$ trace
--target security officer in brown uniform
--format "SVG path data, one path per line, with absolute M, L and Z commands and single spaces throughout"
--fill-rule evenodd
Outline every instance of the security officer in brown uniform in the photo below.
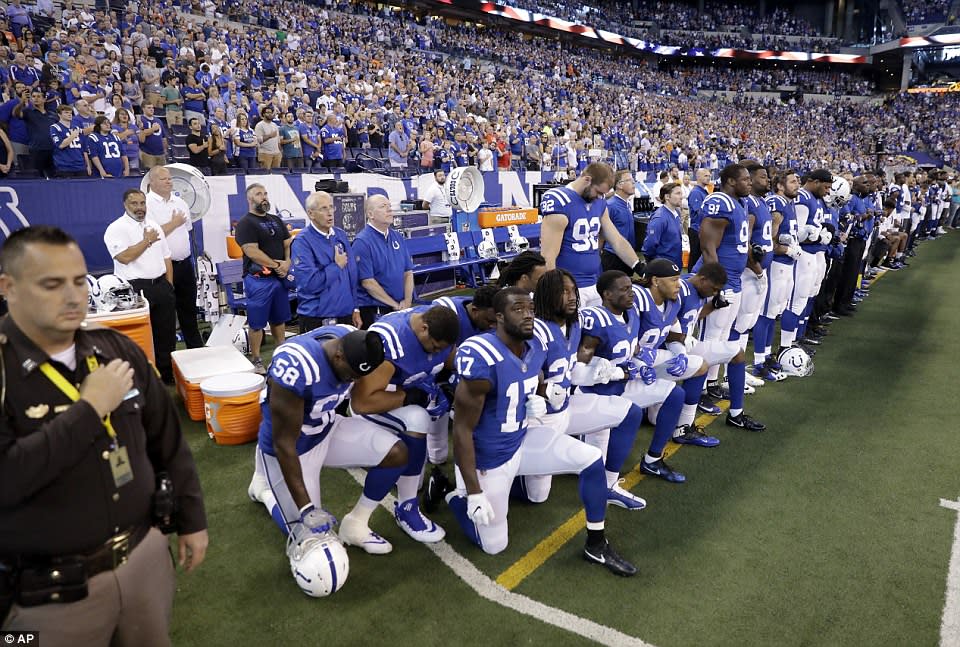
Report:
M 58 228 L 39 226 L 13 232 L 0 250 L 0 289 L 8 301 L 9 314 L 0 320 L 0 605 L 0 626 L 7 631 L 37 630 L 44 646 L 170 645 L 169 628 L 176 577 L 167 539 L 154 524 L 179 533 L 179 562 L 189 572 L 203 561 L 208 541 L 200 481 L 170 396 L 141 350 L 128 338 L 112 330 L 85 325 L 88 291 L 84 258 L 75 241 Z

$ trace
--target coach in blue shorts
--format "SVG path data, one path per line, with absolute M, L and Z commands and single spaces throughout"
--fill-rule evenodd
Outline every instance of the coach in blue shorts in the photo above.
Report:
M 291 237 L 280 217 L 268 213 L 270 205 L 265 187 L 260 184 L 252 184 L 245 190 L 250 211 L 237 222 L 235 230 L 236 241 L 243 251 L 244 292 L 247 300 L 247 312 L 252 360 L 258 373 L 265 374 L 265 369 L 260 354 L 264 327 L 269 323 L 276 345 L 283 343 L 285 335 L 285 323 L 291 316 L 288 295 L 287 275 L 290 269 L 290 257 Z

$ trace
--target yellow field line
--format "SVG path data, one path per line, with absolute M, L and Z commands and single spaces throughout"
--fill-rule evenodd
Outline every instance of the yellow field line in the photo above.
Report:
M 583 531 L 586 521 L 583 509 L 569 518 L 547 537 L 525 555 L 500 574 L 496 579 L 496 583 L 511 591 L 557 552 L 572 538 Z M 627 490 L 632 489 L 647 476 L 640 472 L 638 463 L 623 479 L 622 487 Z M 696 424 L 702 427 L 707 427 L 720 417 L 703 414 L 696 420 Z M 663 454 L 664 460 L 677 452 L 683 445 L 669 443 Z M 723 414 L 730 405 L 724 400 L 720 405 Z

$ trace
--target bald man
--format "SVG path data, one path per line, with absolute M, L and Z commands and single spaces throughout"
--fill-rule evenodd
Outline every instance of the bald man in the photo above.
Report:
M 300 332 L 304 333 L 321 326 L 339 323 L 362 327 L 362 322 L 357 301 L 358 280 L 357 275 L 357 262 L 346 232 L 334 226 L 334 207 L 332 197 L 327 192 L 317 192 L 308 196 L 305 205 L 310 224 L 291 243 L 291 256 L 297 289 L 299 325 Z
M 391 206 L 387 197 L 382 195 L 376 195 L 366 199 L 365 210 L 367 226 L 357 234 L 353 244 L 354 257 L 357 263 L 359 280 L 358 299 L 359 310 L 364 329 L 368 327 L 381 315 L 410 307 L 413 299 L 413 263 L 403 236 L 392 228 L 393 220 Z
M 203 341 L 198 328 L 197 313 L 197 290 L 190 235 L 192 228 L 189 208 L 181 198 L 172 193 L 173 185 L 169 170 L 162 166 L 155 166 L 148 173 L 147 216 L 161 226 L 171 252 L 171 259 L 173 267 L 173 283 L 175 295 L 177 317 L 182 335 L 187 348 L 198 348 L 203 346 Z

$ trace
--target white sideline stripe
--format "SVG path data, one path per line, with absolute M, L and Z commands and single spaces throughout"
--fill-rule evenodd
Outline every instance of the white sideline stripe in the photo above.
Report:
M 940 646 L 945 647 L 960 647 L 960 514 L 958 514 L 955 528 L 946 584 L 946 596 L 942 617 L 940 636 Z M 960 501 L 947 500 L 940 498 L 940 506 L 960 513 Z
M 509 591 L 489 578 L 468 560 L 458 553 L 445 540 L 441 542 L 423 545 L 435 553 L 440 560 L 481 597 L 494 603 L 535 619 L 571 632 L 604 645 L 617 646 L 654 647 L 650 644 L 612 628 L 547 605 L 522 595 Z M 346 470 L 362 487 L 365 477 L 365 471 L 355 468 Z M 389 493 L 379 504 L 392 514 L 395 497 Z

